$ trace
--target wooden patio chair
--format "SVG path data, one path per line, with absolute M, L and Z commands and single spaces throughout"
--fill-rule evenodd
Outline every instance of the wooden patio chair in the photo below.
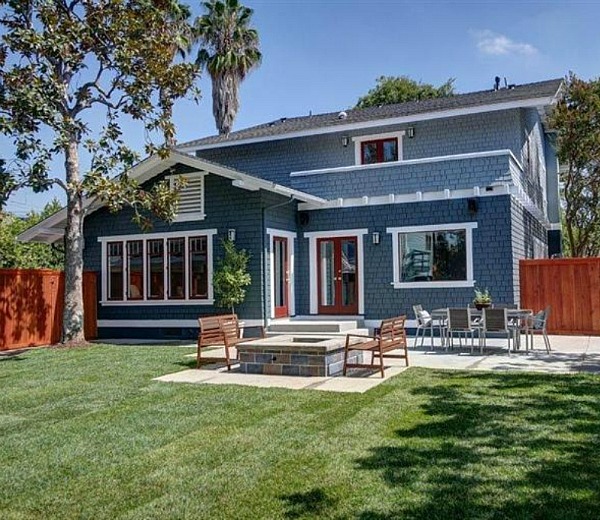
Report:
M 382 379 L 384 376 L 384 365 L 383 358 L 400 358 L 405 360 L 407 366 L 409 366 L 406 332 L 405 328 L 406 316 L 399 317 L 383 320 L 378 334 L 374 336 L 370 336 L 353 334 L 347 334 L 346 339 L 344 357 L 343 375 L 346 376 L 348 368 L 374 368 L 376 358 L 380 359 L 379 368 Z M 348 355 L 350 350 L 354 350 L 367 351 L 371 352 L 371 364 L 357 363 L 348 363 Z M 399 349 L 404 349 L 404 354 L 390 354 L 390 352 Z M 365 341 L 351 343 L 351 338 L 360 338 Z
M 238 362 L 237 350 L 234 357 L 232 356 L 230 350 L 240 343 L 250 341 L 250 338 L 241 338 L 240 325 L 236 314 L 198 318 L 200 330 L 198 338 L 197 361 L 197 369 L 206 364 L 210 364 L 219 362 L 223 362 L 227 365 L 227 369 L 230 370 L 232 365 Z M 224 347 L 225 357 L 205 356 L 201 356 L 202 348 L 220 346 Z M 264 337 L 264 329 L 260 327 L 261 333 L 261 337 Z

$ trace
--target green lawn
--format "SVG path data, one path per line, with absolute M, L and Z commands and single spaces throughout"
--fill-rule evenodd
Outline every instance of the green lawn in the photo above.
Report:
M 0 519 L 40 518 L 139 519 L 297 518 L 374 519 L 409 518 L 436 519 L 483 518 L 598 519 L 600 511 L 600 381 L 599 377 L 451 372 L 412 369 L 362 395 L 225 386 L 154 383 L 151 378 L 191 366 L 184 356 L 192 350 L 179 347 L 123 347 L 95 346 L 89 349 L 32 351 L 15 358 L 0 360 Z

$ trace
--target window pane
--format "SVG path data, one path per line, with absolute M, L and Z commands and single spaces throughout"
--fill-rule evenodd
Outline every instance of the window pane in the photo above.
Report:
M 397 139 L 392 139 L 388 140 L 382 142 L 383 150 L 383 162 L 398 161 L 398 154 Z
M 362 164 L 371 164 L 379 162 L 377 155 L 377 142 L 369 142 L 367 143 L 362 143 Z
M 399 234 L 399 257 L 401 269 L 400 278 L 401 282 L 434 281 L 454 281 L 466 280 L 466 230 L 451 230 L 450 231 L 422 232 Z
M 320 303 L 323 306 L 330 306 L 335 305 L 335 278 L 334 241 L 320 241 L 320 282 L 321 286 Z
M 357 261 L 356 248 L 356 244 L 355 240 L 342 240 L 341 245 L 341 251 L 342 273 L 341 281 L 342 299 L 342 305 L 346 306 L 355 304 L 356 296 L 356 267 Z
M 169 286 L 168 299 L 185 299 L 185 239 L 183 238 L 168 239 L 168 257 L 169 279 Z
M 143 243 L 140 239 L 139 241 L 127 241 L 127 248 L 128 289 L 127 298 L 131 300 L 139 299 L 143 299 L 143 247 Z
M 191 237 L 189 241 L 190 267 L 190 298 L 199 299 L 204 299 L 208 297 L 208 283 L 207 260 L 207 237 Z
M 108 282 L 108 300 L 123 300 L 123 246 L 122 242 L 112 242 L 107 244 L 108 264 L 108 274 L 107 278 Z
M 164 299 L 164 242 L 161 238 L 156 240 L 148 240 L 147 245 L 147 268 L 149 275 L 148 280 L 148 297 L 151 299 Z
M 433 272 L 433 280 L 466 280 L 466 230 L 453 230 L 449 231 L 436 232 L 433 253 L 435 261 Z

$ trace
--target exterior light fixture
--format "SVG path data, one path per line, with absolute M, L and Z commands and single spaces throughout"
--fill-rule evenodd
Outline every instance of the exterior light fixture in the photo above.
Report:
M 378 232 L 373 232 L 372 235 L 372 243 L 376 245 L 380 244 L 380 233 Z
M 342 136 L 341 141 L 343 147 L 347 147 L 349 144 L 350 140 L 349 136 L 345 135 L 346 136 Z
M 227 234 L 228 241 L 235 242 L 236 238 L 236 230 L 234 229 L 228 229 Z
M 408 127 L 406 133 L 409 138 L 414 138 L 415 134 L 415 128 L 413 127 Z

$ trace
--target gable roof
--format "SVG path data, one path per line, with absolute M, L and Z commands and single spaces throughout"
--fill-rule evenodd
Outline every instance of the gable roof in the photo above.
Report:
M 271 192 L 290 197 L 302 202 L 308 202 L 319 205 L 326 203 L 325 199 L 320 198 L 298 190 L 293 189 L 223 166 L 219 164 L 175 151 L 172 151 L 167 158 L 161 158 L 157 155 L 150 156 L 134 166 L 128 172 L 129 177 L 136 180 L 141 184 L 170 168 L 178 164 L 186 165 L 196 170 L 230 179 L 236 187 L 253 191 L 262 189 Z M 66 208 L 64 208 L 18 235 L 18 240 L 25 242 L 35 242 L 54 243 L 63 238 L 67 215 Z M 89 198 L 85 197 L 83 203 L 84 214 L 88 215 L 104 206 L 103 202 L 97 197 Z
M 449 97 L 432 99 L 361 109 L 354 109 L 300 117 L 282 118 L 274 121 L 233 132 L 228 135 L 216 135 L 179 144 L 178 149 L 188 151 L 238 145 L 271 140 L 281 139 L 393 124 L 460 115 L 464 113 L 475 113 L 523 107 L 539 107 L 551 105 L 559 94 L 563 82 L 560 78 L 515 86 L 514 87 L 460 94 Z

